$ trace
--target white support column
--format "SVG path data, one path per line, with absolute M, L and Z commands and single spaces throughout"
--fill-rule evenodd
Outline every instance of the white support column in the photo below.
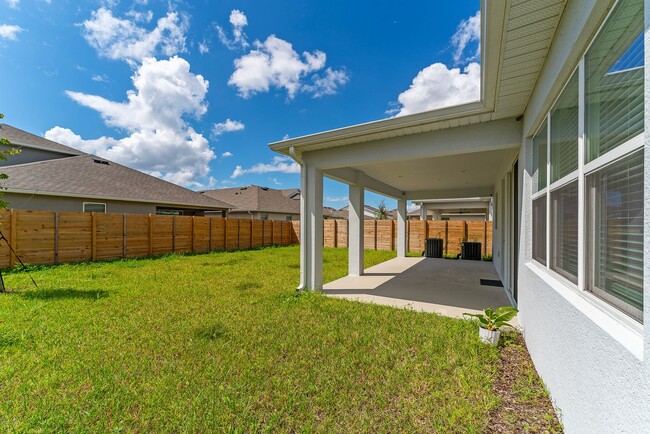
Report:
M 301 169 L 301 228 L 300 232 L 301 250 L 301 282 L 298 289 L 317 290 L 322 290 L 323 242 L 323 220 L 322 216 L 323 204 L 323 179 L 322 172 L 314 166 L 307 163 Z
M 405 257 L 407 248 L 406 244 L 407 226 L 407 202 L 405 197 L 401 199 L 398 199 L 397 204 L 397 257 Z
M 425 221 L 423 220 L 427 220 L 427 209 L 423 202 L 420 206 L 420 220 Z
M 362 276 L 364 269 L 364 189 L 363 185 L 357 184 L 349 184 L 349 229 L 348 270 L 348 274 L 352 276 Z

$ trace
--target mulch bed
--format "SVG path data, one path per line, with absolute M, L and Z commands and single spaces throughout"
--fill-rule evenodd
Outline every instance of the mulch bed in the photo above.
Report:
M 501 361 L 494 386 L 494 390 L 501 400 L 500 405 L 490 413 L 490 423 L 486 432 L 495 433 L 559 433 L 563 432 L 563 428 L 551 403 L 548 393 L 535 369 L 521 334 L 517 332 L 510 332 L 502 336 L 500 345 Z

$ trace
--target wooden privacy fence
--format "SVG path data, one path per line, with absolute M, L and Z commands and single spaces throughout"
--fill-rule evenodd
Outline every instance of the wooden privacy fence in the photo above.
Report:
M 206 217 L 70 212 L 55 212 L 11 210 L 0 212 L 0 229 L 20 259 L 27 264 L 50 264 L 154 256 L 175 252 L 206 252 L 216 250 L 239 250 L 274 245 L 290 245 L 299 243 L 300 224 L 296 221 L 283 221 L 210 218 Z M 426 238 L 442 238 L 444 253 L 460 254 L 460 243 L 465 240 L 482 242 L 483 254 L 492 254 L 492 222 L 476 221 L 408 221 L 407 226 L 407 243 L 409 252 L 423 252 Z M 364 220 L 364 243 L 366 249 L 383 250 L 395 250 L 397 243 L 397 221 Z M 348 220 L 324 220 L 324 245 L 330 247 L 348 247 Z M 7 242 L 0 241 L 0 268 L 12 268 L 17 262 L 16 256 L 10 252 Z
M 0 229 L 22 261 L 27 264 L 49 264 L 153 256 L 176 252 L 205 252 L 215 250 L 235 250 L 274 245 L 288 245 L 298 243 L 297 231 L 293 228 L 299 222 L 210 218 L 205 217 L 71 212 L 53 212 L 10 210 L 0 212 Z M 0 241 L 0 268 L 11 268 L 18 262 L 5 241 Z
M 461 250 L 461 242 L 466 241 L 474 241 L 482 243 L 483 254 L 492 254 L 492 221 L 443 221 L 407 221 L 407 242 L 408 250 L 412 252 L 420 252 L 424 251 L 425 238 L 441 238 L 443 242 L 443 252 L 450 254 L 459 254 Z M 381 250 L 395 250 L 397 243 L 397 222 L 393 220 L 364 220 L 364 245 L 366 249 Z M 348 220 L 324 220 L 324 245 L 328 247 L 347 247 L 348 237 Z

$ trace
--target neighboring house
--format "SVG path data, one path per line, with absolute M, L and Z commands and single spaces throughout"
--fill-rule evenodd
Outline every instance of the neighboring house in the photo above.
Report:
M 364 219 L 369 220 L 375 220 L 378 209 L 366 204 L 364 207 Z M 347 205 L 342 207 L 338 210 L 341 216 L 346 219 L 348 218 L 349 210 L 349 205 Z M 390 211 L 389 216 L 390 218 Z
M 230 218 L 272 220 L 299 220 L 300 216 L 300 191 L 296 189 L 288 190 L 279 190 L 260 186 L 251 185 L 247 186 L 212 190 L 201 191 L 204 196 L 216 199 L 234 205 L 228 216 Z M 212 213 L 206 213 L 208 217 Z
M 406 256 L 406 201 L 494 196 L 493 259 L 508 294 L 520 310 L 519 319 L 530 355 L 560 412 L 566 432 L 650 432 L 650 136 L 650 94 L 644 88 L 650 81 L 650 45 L 650 1 L 638 0 L 516 0 L 481 2 L 481 101 L 333 130 L 271 144 L 273 150 L 292 157 L 301 164 L 301 190 L 304 197 L 301 230 L 301 289 L 322 289 L 322 235 L 321 212 L 323 175 L 348 184 L 350 201 L 349 242 L 349 275 L 363 274 L 363 206 L 365 189 L 398 199 L 397 256 Z
M 190 190 L 99 157 L 85 153 L 29 133 L 5 124 L 0 124 L 0 137 L 6 137 L 11 143 L 11 147 L 20 149 L 20 154 L 10 157 L 8 161 L 0 161 L 0 171 L 10 177 L 2 183 L 5 187 L 4 200 L 10 203 L 10 208 L 30 210 L 154 214 L 187 215 L 203 215 L 207 211 L 225 216 L 232 205 L 210 198 Z
M 451 199 L 439 199 L 419 201 L 415 201 L 414 204 L 420 207 L 408 213 L 408 220 L 438 220 L 461 221 L 488 221 L 492 220 L 492 197 L 479 197 L 477 198 Z

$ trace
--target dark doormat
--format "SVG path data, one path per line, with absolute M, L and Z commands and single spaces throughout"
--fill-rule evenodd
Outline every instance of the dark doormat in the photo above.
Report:
M 504 287 L 501 281 L 500 280 L 486 279 L 480 279 L 480 284 L 483 286 Z

